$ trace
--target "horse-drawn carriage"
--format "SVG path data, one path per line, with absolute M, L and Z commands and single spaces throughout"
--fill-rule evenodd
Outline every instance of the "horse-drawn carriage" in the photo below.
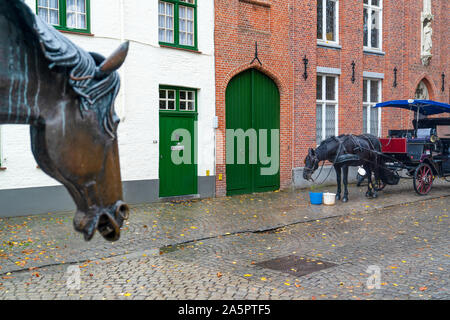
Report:
M 341 200 L 341 171 L 343 174 L 344 191 L 343 202 L 348 201 L 347 179 L 349 166 L 361 166 L 362 176 L 368 178 L 368 190 L 365 196 L 377 198 L 377 192 L 381 190 L 387 185 L 397 185 L 401 178 L 412 178 L 415 191 L 420 195 L 425 195 L 430 191 L 435 177 L 445 178 L 450 176 L 450 117 L 445 118 L 427 117 L 444 113 L 450 113 L 450 105 L 443 103 L 427 100 L 396 100 L 377 104 L 373 108 L 387 107 L 402 108 L 415 112 L 412 129 L 400 130 L 389 130 L 389 137 L 380 139 L 370 134 L 357 135 L 347 134 L 325 139 L 316 149 L 310 148 L 306 157 L 303 178 L 314 182 L 312 175 L 319 167 L 319 163 L 323 161 L 322 166 L 327 162 L 332 163 L 336 172 L 337 182 L 337 189 L 336 198 Z
M 390 184 L 394 184 L 398 183 L 400 177 L 407 177 L 412 178 L 415 191 L 420 195 L 426 195 L 431 189 L 435 177 L 445 178 L 450 176 L 450 117 L 436 117 L 430 118 L 429 116 L 445 113 L 450 113 L 450 105 L 443 103 L 427 100 L 396 100 L 376 104 L 374 108 L 392 107 L 406 109 L 415 112 L 414 120 L 412 122 L 413 128 L 402 130 L 390 130 L 388 138 L 381 138 L 382 164 L 380 170 L 385 171 L 379 176 L 383 179 L 378 185 L 378 189 L 383 189 L 386 184 L 386 180 L 390 175 L 391 179 Z

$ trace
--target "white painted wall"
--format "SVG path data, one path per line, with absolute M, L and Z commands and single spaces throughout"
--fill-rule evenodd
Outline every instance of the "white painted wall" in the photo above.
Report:
M 158 47 L 158 0 L 91 0 L 91 31 L 94 36 L 64 34 L 73 41 L 89 51 L 95 51 L 107 56 L 124 40 L 130 40 L 130 50 L 126 61 L 120 71 L 123 86 L 116 101 L 116 111 L 123 119 L 119 127 L 119 145 L 122 176 L 124 181 L 137 180 L 158 179 L 159 140 L 159 108 L 158 101 L 160 84 L 189 87 L 198 89 L 198 147 L 199 157 L 198 172 L 199 176 L 206 176 L 206 169 L 214 176 L 214 137 L 213 120 L 215 113 L 214 40 L 214 0 L 198 0 L 198 50 L 202 53 L 197 53 Z M 57 185 L 58 183 L 36 168 L 36 163 L 31 152 L 28 126 L 16 125 L 1 125 L 2 165 L 8 169 L 0 172 L 0 189 L 10 189 Z M 25 0 L 28 5 L 35 11 L 35 0 Z M 154 139 L 158 144 L 153 144 Z

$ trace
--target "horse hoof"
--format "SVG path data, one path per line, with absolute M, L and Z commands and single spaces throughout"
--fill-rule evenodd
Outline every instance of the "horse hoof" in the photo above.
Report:
M 373 193 L 372 196 L 372 198 L 377 198 L 378 197 L 377 193 Z
M 368 191 L 367 191 L 365 195 L 367 198 L 371 197 L 372 195 L 372 193 Z
M 339 194 L 336 194 L 336 200 L 340 200 L 341 198 Z
M 343 204 L 344 203 L 348 202 L 348 197 L 344 196 L 342 200 Z

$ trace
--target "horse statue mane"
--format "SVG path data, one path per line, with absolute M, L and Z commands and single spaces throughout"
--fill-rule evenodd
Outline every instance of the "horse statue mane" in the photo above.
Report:
M 80 99 L 80 109 L 82 115 L 84 110 L 93 110 L 98 113 L 98 118 L 103 128 L 112 138 L 117 137 L 115 133 L 119 119 L 115 113 L 113 103 L 118 93 L 120 86 L 120 78 L 116 71 L 108 73 L 100 70 L 101 64 L 106 58 L 97 53 L 89 53 L 84 50 L 75 44 L 53 27 L 44 22 L 39 16 L 35 15 L 27 5 L 22 0 L 14 1 L 14 5 L 19 16 L 34 37 L 39 43 L 42 51 L 45 57 L 49 62 L 49 69 L 53 69 L 57 72 L 69 72 L 69 78 L 68 82 Z M 106 108 L 98 108 L 96 102 L 112 93 Z

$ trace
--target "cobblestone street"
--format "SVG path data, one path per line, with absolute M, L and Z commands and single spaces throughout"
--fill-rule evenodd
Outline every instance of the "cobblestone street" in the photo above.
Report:
M 450 205 L 448 186 L 437 183 L 427 197 L 417 197 L 408 182 L 395 187 L 388 186 L 378 198 L 369 200 L 364 197 L 365 188 L 350 187 L 350 203 L 328 207 L 312 207 L 307 201 L 307 190 L 295 190 L 175 203 L 158 203 L 134 206 L 130 221 L 124 230 L 121 239 L 115 243 L 107 243 L 97 235 L 89 244 L 72 230 L 72 213 L 60 213 L 0 220 L 0 299 L 449 299 L 449 226 L 448 209 Z M 283 257 L 296 257 L 297 262 L 306 263 L 313 269 L 305 275 L 299 275 L 295 266 L 279 271 L 268 268 L 264 262 Z M 73 276 L 67 271 L 69 266 L 80 266 L 80 290 L 68 288 L 67 281 Z M 374 269 L 379 270 L 380 288 L 368 289 L 366 284 Z

